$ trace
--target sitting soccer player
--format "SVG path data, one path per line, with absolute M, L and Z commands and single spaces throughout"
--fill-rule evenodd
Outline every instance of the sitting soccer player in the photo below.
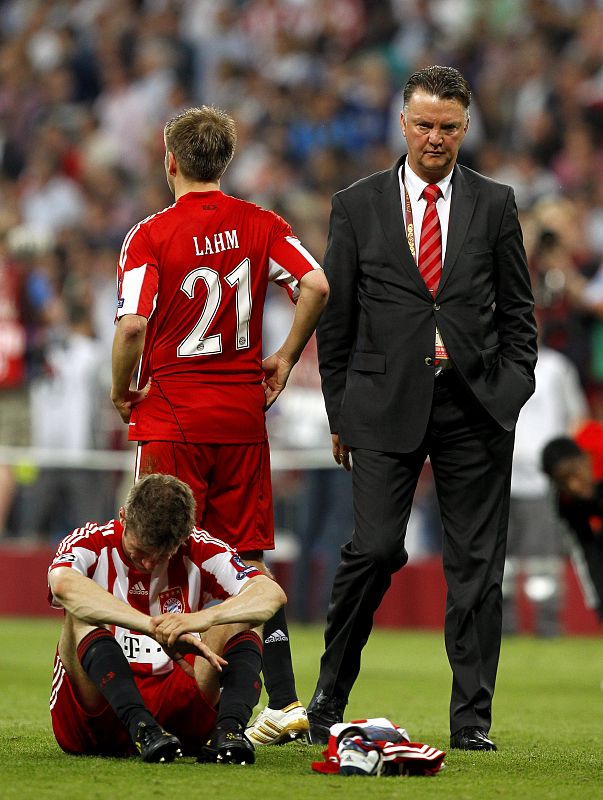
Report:
M 139 752 L 145 762 L 172 761 L 181 755 L 196 755 L 201 762 L 254 763 L 254 749 L 243 733 L 260 693 L 261 639 L 252 628 L 270 619 L 287 599 L 276 582 L 243 563 L 234 550 L 206 532 L 194 528 L 195 502 L 189 486 L 172 476 L 151 473 L 134 484 L 117 519 L 102 525 L 88 523 L 63 539 L 48 572 L 51 604 L 66 611 L 56 656 L 50 703 L 53 728 L 59 746 L 68 753 L 121 756 Z M 211 599 L 224 601 L 202 609 Z
M 595 479 L 590 457 L 575 441 L 567 437 L 560 437 L 550 441 L 544 448 L 541 455 L 542 469 L 551 479 L 559 493 L 559 514 L 566 521 L 575 546 L 580 558 L 586 565 L 586 570 L 578 570 L 578 576 L 585 587 L 585 595 L 591 599 L 591 603 L 597 612 L 599 619 L 603 621 L 603 482 Z

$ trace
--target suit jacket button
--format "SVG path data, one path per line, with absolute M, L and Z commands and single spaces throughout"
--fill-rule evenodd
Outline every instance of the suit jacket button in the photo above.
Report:
M 431 357 L 425 357 L 424 362 L 427 366 L 432 366 L 434 362 L 434 359 Z
M 440 305 L 436 303 L 436 304 L 433 305 L 433 309 L 436 311 L 439 311 L 440 309 Z

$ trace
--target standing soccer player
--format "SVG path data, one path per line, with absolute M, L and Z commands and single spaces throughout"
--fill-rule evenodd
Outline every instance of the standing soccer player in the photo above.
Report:
M 112 401 L 129 430 L 129 438 L 138 442 L 136 476 L 160 471 L 174 475 L 191 485 L 197 504 L 197 522 L 236 548 L 245 562 L 267 572 L 262 551 L 274 548 L 272 496 L 265 410 L 276 400 L 317 323 L 328 297 L 328 283 L 321 268 L 295 237 L 289 225 L 274 213 L 220 192 L 220 180 L 235 152 L 236 132 L 233 120 L 221 110 L 205 106 L 188 110 L 170 120 L 164 129 L 166 178 L 177 202 L 134 226 L 124 240 L 118 268 L 118 319 L 113 348 Z M 264 626 L 264 674 L 269 704 L 248 732 L 254 744 L 273 744 L 303 735 L 308 729 L 307 715 L 296 694 L 286 619 L 282 609 Z M 280 350 L 262 361 L 262 326 L 265 296 L 269 279 L 283 286 L 297 305 L 290 330 Z M 137 390 L 129 388 L 140 361 Z

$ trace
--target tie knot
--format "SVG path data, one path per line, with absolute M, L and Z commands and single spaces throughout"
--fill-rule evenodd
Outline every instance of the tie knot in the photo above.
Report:
M 437 185 L 433 184 L 429 184 L 423 189 L 422 195 L 428 203 L 435 203 L 441 195 L 441 190 Z

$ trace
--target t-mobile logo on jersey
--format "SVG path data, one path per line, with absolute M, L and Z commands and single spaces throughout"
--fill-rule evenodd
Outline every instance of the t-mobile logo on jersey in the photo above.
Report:
M 125 634 L 122 640 L 122 646 L 124 653 L 129 660 L 138 660 L 140 655 L 142 661 L 148 661 L 150 656 L 152 661 L 155 655 L 162 652 L 162 647 L 148 637 L 141 637 Z
M 123 638 L 123 649 L 125 654 L 128 659 L 136 659 L 140 651 L 140 643 L 138 637 L 129 635 L 125 635 Z

